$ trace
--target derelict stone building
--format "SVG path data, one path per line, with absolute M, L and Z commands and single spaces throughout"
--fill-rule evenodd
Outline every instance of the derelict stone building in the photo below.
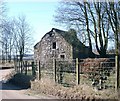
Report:
M 50 59 L 56 58 L 57 59 L 68 59 L 79 58 L 83 58 L 88 57 L 90 53 L 89 51 L 89 47 L 85 46 L 81 43 L 77 37 L 77 36 L 74 30 L 68 31 L 63 31 L 58 29 L 52 28 L 52 30 L 44 35 L 40 41 L 40 42 L 37 43 L 34 47 L 34 57 L 35 61 L 36 61 L 40 60 L 42 64 L 44 64 L 50 61 Z

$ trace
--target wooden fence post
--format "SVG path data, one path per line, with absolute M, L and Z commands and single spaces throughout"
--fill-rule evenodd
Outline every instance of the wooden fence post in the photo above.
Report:
M 56 59 L 53 59 L 53 65 L 54 73 L 54 77 L 55 83 L 57 81 L 56 78 Z
M 27 64 L 28 68 L 28 72 L 30 69 L 30 65 L 29 60 Z
M 32 62 L 32 76 L 35 76 L 36 75 L 35 66 L 34 62 Z
M 17 73 L 17 62 L 18 61 L 14 60 L 14 68 Z
M 38 80 L 41 80 L 41 70 L 40 66 L 40 62 L 39 60 L 38 69 Z
M 18 70 L 19 74 L 20 73 L 20 69 L 21 65 L 19 60 L 18 62 L 19 63 Z
M 20 64 L 21 72 L 22 74 L 23 72 L 23 61 L 20 61 L 21 66 Z
M 120 80 L 119 82 L 120 78 L 120 74 L 119 71 L 120 73 L 119 64 L 119 56 L 116 55 L 115 58 L 115 63 L 116 75 L 116 79 L 115 86 L 115 90 L 118 94 L 119 90 L 119 88 Z
M 27 75 L 27 61 L 25 61 L 25 75 Z
M 80 74 L 79 69 L 78 62 L 78 58 L 76 58 L 76 77 L 77 85 L 81 84 L 80 83 L 80 75 L 79 72 Z

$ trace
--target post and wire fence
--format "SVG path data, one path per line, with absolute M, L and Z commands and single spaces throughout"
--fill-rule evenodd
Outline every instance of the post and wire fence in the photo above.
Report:
M 61 59 L 51 59 L 47 62 L 44 64 L 40 61 L 33 61 L 27 62 L 29 61 L 19 62 L 15 62 L 15 70 L 18 72 L 22 73 L 26 75 L 30 75 L 34 76 L 37 80 L 46 80 L 48 83 L 48 79 L 49 80 L 56 83 L 60 84 L 67 87 L 72 86 L 86 84 L 90 86 L 95 87 L 99 89 L 115 88 L 115 62 L 107 61 L 100 62 L 90 61 L 84 62 L 84 61 L 77 58 L 75 59 L 67 59 L 69 60 Z
M 73 86 L 81 84 L 86 84 L 90 86 L 97 87 L 98 89 L 109 88 L 115 88 L 115 62 L 96 62 L 84 62 L 78 59 L 78 58 L 76 59 L 63 60 L 59 59 L 51 59 L 48 63 L 44 64 L 43 65 L 41 61 L 37 62 L 38 66 L 37 65 L 38 70 L 36 72 L 37 76 L 36 76 L 38 80 L 45 79 L 49 79 L 55 82 L 63 85 L 64 86 Z
M 33 60 L 31 61 L 14 61 L 14 67 L 16 72 L 19 73 L 30 76 L 35 77 L 36 77 L 36 73 L 37 65 Z

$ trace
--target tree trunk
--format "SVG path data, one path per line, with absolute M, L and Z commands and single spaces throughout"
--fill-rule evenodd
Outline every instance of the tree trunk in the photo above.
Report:
M 89 22 L 87 13 L 86 6 L 87 6 L 85 1 L 84 4 L 85 16 L 86 21 L 87 31 L 88 34 L 87 34 L 89 42 L 89 57 L 93 57 L 93 54 L 91 54 L 92 50 L 92 44 L 90 35 L 89 26 Z

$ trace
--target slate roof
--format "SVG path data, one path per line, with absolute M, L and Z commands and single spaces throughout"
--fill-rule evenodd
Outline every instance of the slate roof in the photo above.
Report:
M 51 32 L 55 31 L 56 32 L 62 36 L 66 41 L 74 47 L 79 48 L 79 49 L 82 48 L 88 48 L 90 47 L 86 46 L 78 39 L 77 34 L 73 36 L 71 35 L 73 34 L 71 34 L 67 31 L 60 30 L 55 28 L 52 28 Z
M 56 28 L 52 28 L 52 30 L 45 34 L 42 38 L 42 39 L 48 34 L 51 36 L 54 31 L 58 34 L 62 36 L 68 43 L 75 47 L 80 48 L 81 48 L 81 46 L 84 48 L 88 48 L 90 47 L 86 46 L 81 42 L 80 41 L 77 37 L 76 35 L 76 37 L 72 37 L 70 33 L 68 31 L 64 31 Z M 39 42 L 34 46 L 35 49 L 36 47 L 39 43 Z

